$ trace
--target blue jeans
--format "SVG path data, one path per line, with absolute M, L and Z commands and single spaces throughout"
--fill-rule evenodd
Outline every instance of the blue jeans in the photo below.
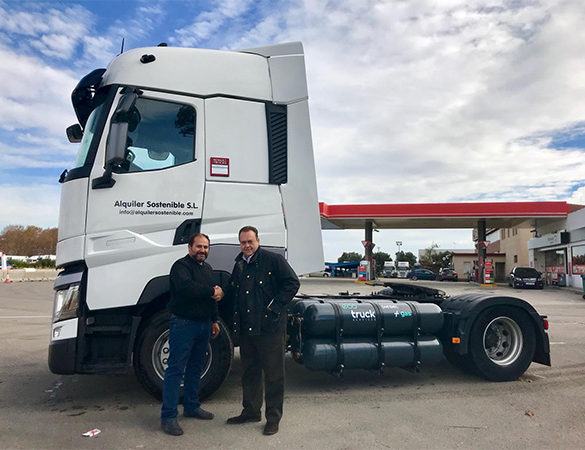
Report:
M 179 395 L 181 380 L 184 379 L 184 410 L 193 411 L 200 407 L 199 391 L 201 371 L 206 360 L 206 350 L 210 339 L 211 325 L 211 320 L 191 320 L 175 316 L 172 316 L 169 323 L 169 342 L 170 354 L 163 384 L 163 400 L 161 412 L 161 421 L 164 422 L 176 419 L 178 411 Z

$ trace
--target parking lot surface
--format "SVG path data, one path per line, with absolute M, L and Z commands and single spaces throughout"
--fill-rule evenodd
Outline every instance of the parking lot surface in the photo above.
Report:
M 180 448 L 286 448 L 291 449 L 450 448 L 582 448 L 585 441 L 585 303 L 579 292 L 555 288 L 527 291 L 504 287 L 483 288 L 468 283 L 405 281 L 444 290 L 449 295 L 480 291 L 488 294 L 515 296 L 526 300 L 549 319 L 552 367 L 532 364 L 521 380 L 505 383 L 488 382 L 460 371 L 445 361 L 436 366 L 422 367 L 420 374 L 393 368 L 384 372 L 352 371 L 339 378 L 320 372 L 312 372 L 287 357 L 287 379 L 284 415 L 278 435 L 262 436 L 263 423 L 227 426 L 224 421 L 241 410 L 240 363 L 237 353 L 228 381 L 203 405 L 217 416 L 212 421 L 180 420 L 186 434 L 180 437 L 165 436 L 159 429 L 159 403 L 142 389 L 131 372 L 125 375 L 54 375 L 48 370 L 47 363 L 52 295 L 52 282 L 0 284 L 0 340 L 2 347 L 0 366 L 0 448 L 101 448 L 147 449 Z M 346 280 L 303 278 L 301 292 L 310 294 L 348 292 L 370 293 L 378 288 Z M 81 434 L 95 428 L 102 430 L 98 437 L 90 438 Z

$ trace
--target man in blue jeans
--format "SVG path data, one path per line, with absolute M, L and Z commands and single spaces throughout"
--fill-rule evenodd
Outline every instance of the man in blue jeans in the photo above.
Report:
M 174 263 L 170 272 L 170 301 L 168 307 L 172 314 L 169 324 L 169 344 L 170 354 L 163 384 L 163 400 L 161 412 L 161 425 L 164 432 L 174 436 L 182 435 L 183 431 L 177 421 L 180 385 L 184 378 L 183 417 L 211 420 L 214 416 L 200 407 L 199 390 L 201 370 L 205 362 L 206 351 L 210 338 L 215 338 L 219 333 L 217 302 L 221 300 L 224 294 L 220 286 L 215 285 L 213 271 L 210 265 L 205 262 L 209 252 L 209 237 L 198 232 L 189 239 L 188 254 Z

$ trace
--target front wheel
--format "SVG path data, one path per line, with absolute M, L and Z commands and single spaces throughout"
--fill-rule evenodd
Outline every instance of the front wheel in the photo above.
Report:
M 418 279 L 417 276 L 412 276 L 411 279 L 412 281 L 416 281 Z
M 535 352 L 536 344 L 536 338 L 534 326 L 527 313 L 517 308 L 506 306 L 496 306 L 485 311 L 478 317 L 472 328 L 470 335 L 470 357 L 479 375 L 491 381 L 513 381 L 522 375 L 530 365 Z
M 152 316 L 141 328 L 135 344 L 133 362 L 136 375 L 139 381 L 147 391 L 157 398 L 161 400 L 164 375 L 167 365 L 167 359 L 169 355 L 169 326 L 170 312 L 163 310 Z M 202 370 L 199 396 L 201 400 L 213 394 L 221 385 L 227 376 L 231 367 L 231 362 L 233 358 L 233 345 L 227 327 L 220 319 L 220 334 L 209 342 L 206 354 L 207 358 Z

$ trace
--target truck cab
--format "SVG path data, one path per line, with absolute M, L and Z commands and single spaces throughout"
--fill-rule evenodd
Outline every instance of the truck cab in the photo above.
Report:
M 48 365 L 54 373 L 101 373 L 124 371 L 142 357 L 144 343 L 152 338 L 150 353 L 142 358 L 160 360 L 157 376 L 164 372 L 166 342 L 164 336 L 148 336 L 157 320 L 165 314 L 169 291 L 168 276 L 172 263 L 186 254 L 186 240 L 197 231 L 207 234 L 212 242 L 208 261 L 217 272 L 219 283 L 228 276 L 239 249 L 237 232 L 243 225 L 257 226 L 263 247 L 284 255 L 298 274 L 309 273 L 324 267 L 303 50 L 299 42 L 239 51 L 218 51 L 161 46 L 130 50 L 117 56 L 106 69 L 97 69 L 82 79 L 71 96 L 79 123 L 68 128 L 69 140 L 80 143 L 75 164 L 60 177 L 62 184 L 56 266 L 63 269 L 55 283 L 55 303 Z M 223 320 L 231 320 L 226 309 Z

